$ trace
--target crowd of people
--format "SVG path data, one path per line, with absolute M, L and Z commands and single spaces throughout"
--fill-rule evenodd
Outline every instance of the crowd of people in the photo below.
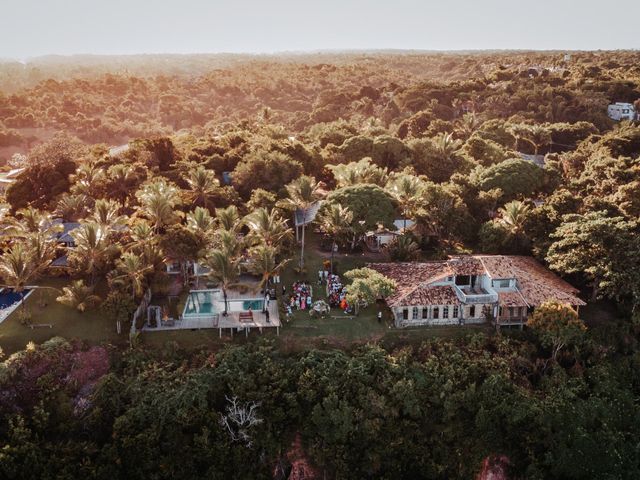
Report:
M 346 301 L 347 288 L 342 283 L 339 275 L 335 274 L 330 274 L 327 278 L 327 291 L 328 301 L 330 306 L 339 308 L 349 314 L 353 312 L 353 307 Z
M 311 309 L 313 301 L 312 298 L 312 286 L 304 282 L 295 282 L 292 286 L 291 292 L 286 303 L 287 318 L 291 315 L 294 309 L 297 310 L 304 310 Z

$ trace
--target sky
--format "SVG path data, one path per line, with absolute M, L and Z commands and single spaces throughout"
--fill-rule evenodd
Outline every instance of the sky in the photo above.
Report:
M 640 49 L 640 0 L 311 0 L 0 0 L 0 57 L 20 59 L 49 54 L 216 53 L 268 53 L 300 51 L 370 49 L 461 50 L 478 49 L 544 49 L 565 50 Z

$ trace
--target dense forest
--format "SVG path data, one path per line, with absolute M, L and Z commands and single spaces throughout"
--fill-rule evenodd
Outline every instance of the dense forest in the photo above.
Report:
M 381 52 L 276 56 L 178 56 L 43 58 L 27 64 L 0 62 L 0 158 L 4 170 L 24 168 L 8 188 L 1 208 L 0 277 L 17 291 L 52 274 L 51 262 L 63 252 L 54 240 L 59 221 L 78 223 L 75 248 L 67 251 L 69 284 L 58 301 L 84 315 L 96 310 L 126 325 L 147 287 L 158 293 L 169 289 L 164 260 L 206 263 L 219 285 L 233 285 L 239 271 L 267 280 L 300 254 L 299 274 L 304 274 L 303 258 L 288 222 L 294 210 L 324 200 L 313 229 L 342 252 L 362 254 L 364 234 L 404 217 L 415 220 L 415 227 L 385 250 L 386 261 L 430 260 L 468 252 L 530 255 L 575 285 L 589 304 L 584 318 L 560 305 L 548 305 L 524 332 L 468 332 L 453 337 L 414 339 L 411 330 L 398 341 L 293 343 L 273 337 L 214 348 L 187 349 L 173 341 L 158 349 L 133 341 L 126 347 L 59 337 L 17 352 L 0 350 L 0 478 L 220 478 L 631 479 L 640 478 L 640 132 L 638 122 L 615 122 L 607 116 L 607 106 L 615 101 L 640 105 L 640 52 L 493 52 L 457 53 Z M 31 313 L 24 308 L 17 313 L 27 330 Z

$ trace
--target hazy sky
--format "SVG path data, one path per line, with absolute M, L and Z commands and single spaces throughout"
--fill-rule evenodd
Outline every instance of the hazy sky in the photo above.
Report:
M 265 52 L 340 49 L 548 49 L 597 49 L 640 48 L 640 0 L 393 0 L 381 1 L 345 0 L 0 0 L 0 57 L 23 58 L 40 55 L 84 53 L 101 54 L 229 52 Z

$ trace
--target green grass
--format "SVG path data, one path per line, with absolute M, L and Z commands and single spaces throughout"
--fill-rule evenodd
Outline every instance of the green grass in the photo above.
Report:
M 71 282 L 66 278 L 46 278 L 36 283 L 40 286 L 53 287 L 49 288 L 36 289 L 26 300 L 26 308 L 31 312 L 32 324 L 51 324 L 52 328 L 43 327 L 31 328 L 20 323 L 19 307 L 6 319 L 0 325 L 0 346 L 6 355 L 22 349 L 30 342 L 41 343 L 55 336 L 60 336 L 70 339 L 80 339 L 93 344 L 98 344 L 106 342 L 117 344 L 126 344 L 128 340 L 128 327 L 123 324 L 123 334 L 117 335 L 115 323 L 105 317 L 99 308 L 82 313 L 59 303 L 54 299 L 61 294 L 60 289 Z M 95 292 L 103 298 L 107 288 L 105 284 L 99 284 Z
M 282 327 L 278 338 L 275 330 L 267 329 L 262 335 L 278 339 L 279 344 L 291 350 L 301 350 L 322 346 L 345 348 L 355 343 L 378 341 L 389 346 L 419 343 L 426 339 L 436 337 L 458 337 L 481 331 L 490 332 L 491 328 L 475 327 L 436 327 L 405 329 L 390 328 L 392 320 L 389 310 L 383 310 L 384 317 L 382 322 L 377 321 L 378 306 L 374 305 L 360 311 L 358 316 L 348 316 L 338 309 L 333 309 L 326 318 L 311 318 L 308 310 L 294 312 L 290 321 L 286 322 L 279 289 L 278 293 L 281 309 Z M 82 340 L 91 344 L 112 343 L 121 346 L 127 346 L 129 325 L 123 325 L 123 334 L 117 335 L 114 323 L 105 317 L 99 309 L 81 313 L 54 301 L 60 292 L 50 289 L 43 289 L 33 293 L 25 302 L 32 313 L 32 322 L 36 324 L 53 324 L 53 328 L 30 328 L 20 323 L 19 316 L 16 311 L 0 325 L 0 346 L 7 355 L 21 349 L 29 342 L 41 343 L 55 336 Z M 247 340 L 243 334 L 235 334 L 233 340 L 227 330 L 220 339 L 218 330 L 184 330 L 143 333 L 140 337 L 141 343 L 152 348 L 162 348 L 169 342 L 176 342 L 179 347 L 187 349 L 209 348 L 215 350 L 229 343 L 240 344 L 261 337 L 258 332 L 252 332 Z M 281 281 L 290 293 L 292 282 L 305 281 L 313 286 L 313 300 L 326 299 L 325 287 L 317 284 L 317 271 L 323 268 L 323 261 L 329 259 L 330 253 L 318 250 L 318 237 L 308 230 L 305 254 L 305 272 L 301 273 L 297 271 L 300 249 L 295 249 L 293 258 L 281 276 Z M 334 271 L 341 275 L 346 271 L 364 266 L 368 262 L 381 260 L 368 254 L 357 253 L 353 254 L 336 254 L 334 261 Z M 69 279 L 49 278 L 38 283 L 41 285 L 60 289 L 69 283 Z M 178 301 L 171 306 L 172 314 L 181 314 L 187 294 L 183 292 Z M 106 282 L 101 282 L 95 292 L 103 298 L 107 290 Z M 158 299 L 154 299 L 152 304 L 163 304 Z M 39 306 L 44 301 L 46 307 Z

